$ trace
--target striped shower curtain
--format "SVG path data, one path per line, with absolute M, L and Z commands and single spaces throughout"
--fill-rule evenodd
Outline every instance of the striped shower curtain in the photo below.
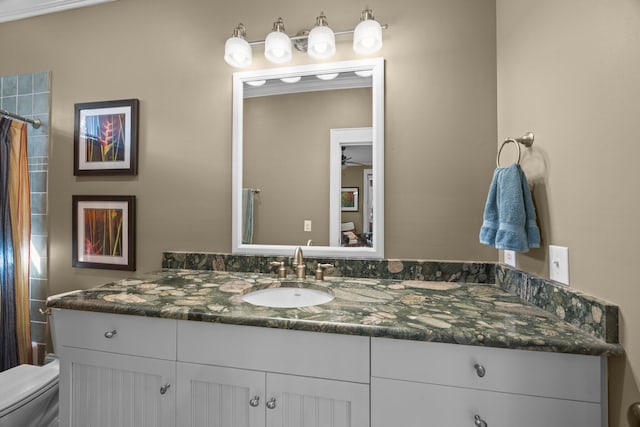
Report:
M 31 343 L 29 301 L 29 276 L 30 254 L 31 216 L 27 145 L 27 129 L 24 123 L 4 118 L 0 119 L 0 372 L 23 363 L 31 363 Z

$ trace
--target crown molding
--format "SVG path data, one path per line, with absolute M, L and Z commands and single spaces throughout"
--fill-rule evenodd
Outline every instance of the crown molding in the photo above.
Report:
M 110 2 L 115 0 L 5 0 L 0 2 L 0 23 L 14 21 L 40 15 L 48 14 L 71 9 L 84 7 L 102 3 Z

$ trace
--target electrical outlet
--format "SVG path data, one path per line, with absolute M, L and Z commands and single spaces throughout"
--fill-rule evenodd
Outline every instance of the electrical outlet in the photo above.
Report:
M 504 250 L 504 263 L 515 268 L 516 266 L 516 252 L 511 250 Z
M 568 247 L 555 246 L 551 245 L 549 247 L 549 263 L 550 279 L 567 285 L 569 285 L 569 266 Z
M 312 221 L 310 220 L 304 220 L 304 231 L 307 232 L 311 232 L 312 230 Z

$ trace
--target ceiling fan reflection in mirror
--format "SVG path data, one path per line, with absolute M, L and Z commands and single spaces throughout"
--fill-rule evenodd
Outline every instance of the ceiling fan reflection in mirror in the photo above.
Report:
M 372 166 L 372 151 L 370 145 L 350 145 L 348 146 L 342 146 L 341 149 L 342 150 L 341 161 L 342 167 L 357 166 Z

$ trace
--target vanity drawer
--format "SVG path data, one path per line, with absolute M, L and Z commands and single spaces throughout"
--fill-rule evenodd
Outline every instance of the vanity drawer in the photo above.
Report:
M 178 321 L 178 361 L 257 370 L 278 373 L 365 383 L 370 383 L 370 341 L 368 337 L 280 329 L 272 328 L 232 325 L 193 321 Z
M 145 356 L 169 360 L 176 360 L 176 320 L 138 316 L 71 310 L 52 309 L 53 317 L 54 339 L 56 347 L 63 346 L 140 356 Z
M 595 356 L 578 355 L 492 348 L 439 343 L 373 338 L 372 343 L 372 376 L 378 377 L 513 393 L 576 400 L 599 403 L 603 401 L 601 393 L 604 388 L 603 377 L 606 373 L 606 359 Z
M 601 404 L 595 403 L 496 392 L 395 380 L 372 378 L 371 389 L 371 427 L 387 427 L 391 426 L 412 427 L 435 426 L 539 427 L 601 427 L 606 425 L 606 419 Z

